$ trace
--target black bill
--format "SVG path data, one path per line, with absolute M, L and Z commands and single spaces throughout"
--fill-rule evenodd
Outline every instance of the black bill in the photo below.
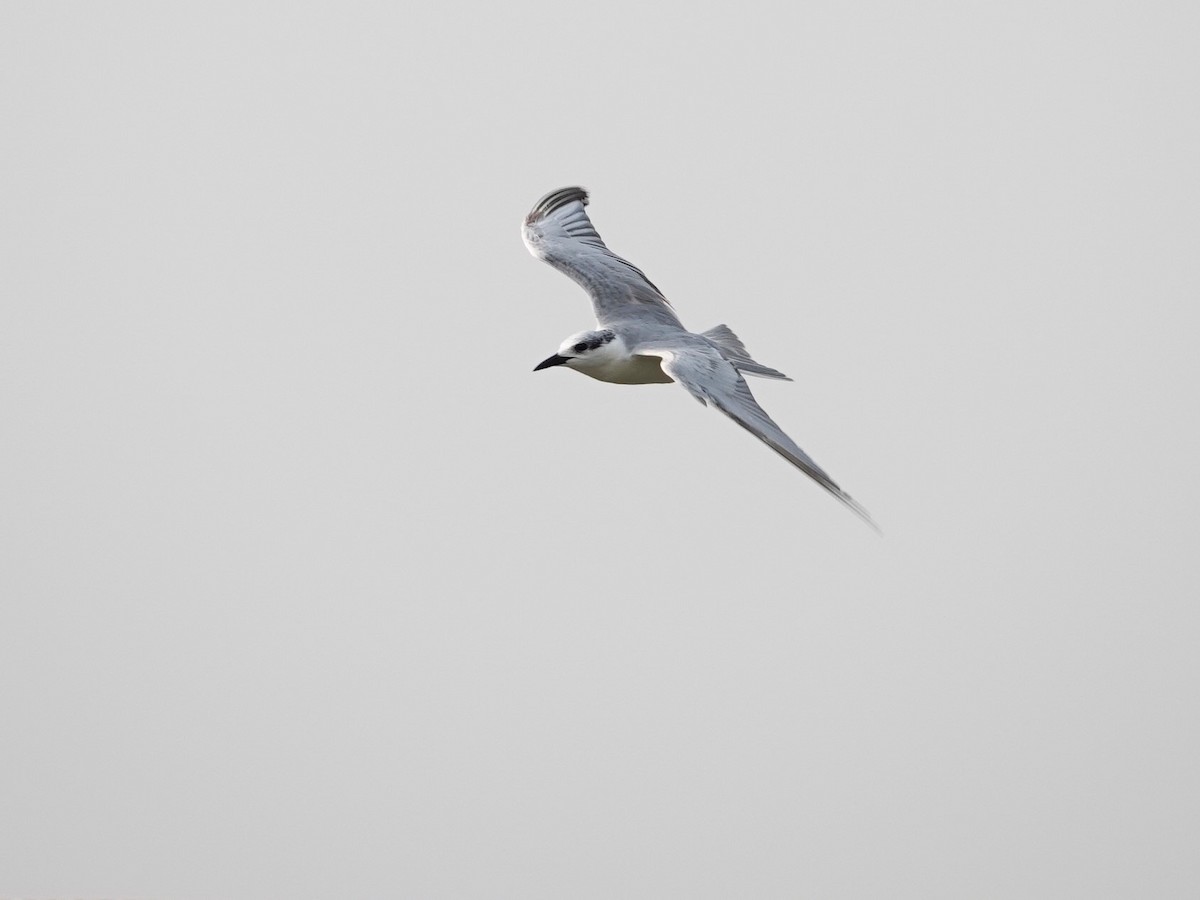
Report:
M 555 354 L 538 364 L 533 371 L 537 371 L 551 367 L 561 365 L 567 362 L 571 358 Z

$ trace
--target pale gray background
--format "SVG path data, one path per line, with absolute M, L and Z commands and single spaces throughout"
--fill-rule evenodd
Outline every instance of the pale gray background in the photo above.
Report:
M 44 898 L 1195 897 L 1200 890 L 1197 334 L 1200 129 L 1195 4 L 520 4 L 442 6 L 5 4 L 0 12 L 1 300 L 0 895 Z M 795 384 L 754 383 L 763 405 L 881 522 L 883 540 L 756 441 L 673 386 L 625 388 L 531 367 L 592 318 L 583 292 L 524 251 L 518 223 L 543 192 L 576 181 L 593 190 L 593 220 L 613 248 L 647 270 L 695 330 L 726 322 Z

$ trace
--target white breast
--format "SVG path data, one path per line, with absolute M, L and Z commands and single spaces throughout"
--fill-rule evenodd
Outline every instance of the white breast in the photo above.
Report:
M 571 367 L 595 379 L 611 383 L 632 384 L 669 383 L 673 380 L 663 372 L 660 357 L 622 355 L 618 356 L 598 352 L 573 361 Z

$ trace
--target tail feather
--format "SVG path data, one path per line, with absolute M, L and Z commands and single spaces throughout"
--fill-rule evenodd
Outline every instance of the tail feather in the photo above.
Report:
M 701 333 L 702 335 L 715 345 L 723 357 L 729 361 L 740 371 L 746 374 L 781 380 L 793 380 L 784 374 L 772 368 L 762 365 L 751 358 L 744 345 L 734 332 L 725 325 L 721 324 Z

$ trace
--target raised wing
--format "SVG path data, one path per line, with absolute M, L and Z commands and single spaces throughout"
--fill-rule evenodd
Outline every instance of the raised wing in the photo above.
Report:
M 664 372 L 684 387 L 703 404 L 711 404 L 762 441 L 806 474 L 875 529 L 880 530 L 865 509 L 841 488 L 800 448 L 779 427 L 755 401 L 745 380 L 732 363 L 726 359 L 713 347 L 688 340 L 658 345 L 639 345 L 632 349 L 636 354 L 660 357 Z
M 522 231 L 524 242 L 532 254 L 567 275 L 590 294 L 598 324 L 605 326 L 623 320 L 654 322 L 682 327 L 665 297 L 640 269 L 610 251 L 597 233 L 585 210 L 588 200 L 588 193 L 580 187 L 568 187 L 553 192 L 542 198 L 525 218 Z

